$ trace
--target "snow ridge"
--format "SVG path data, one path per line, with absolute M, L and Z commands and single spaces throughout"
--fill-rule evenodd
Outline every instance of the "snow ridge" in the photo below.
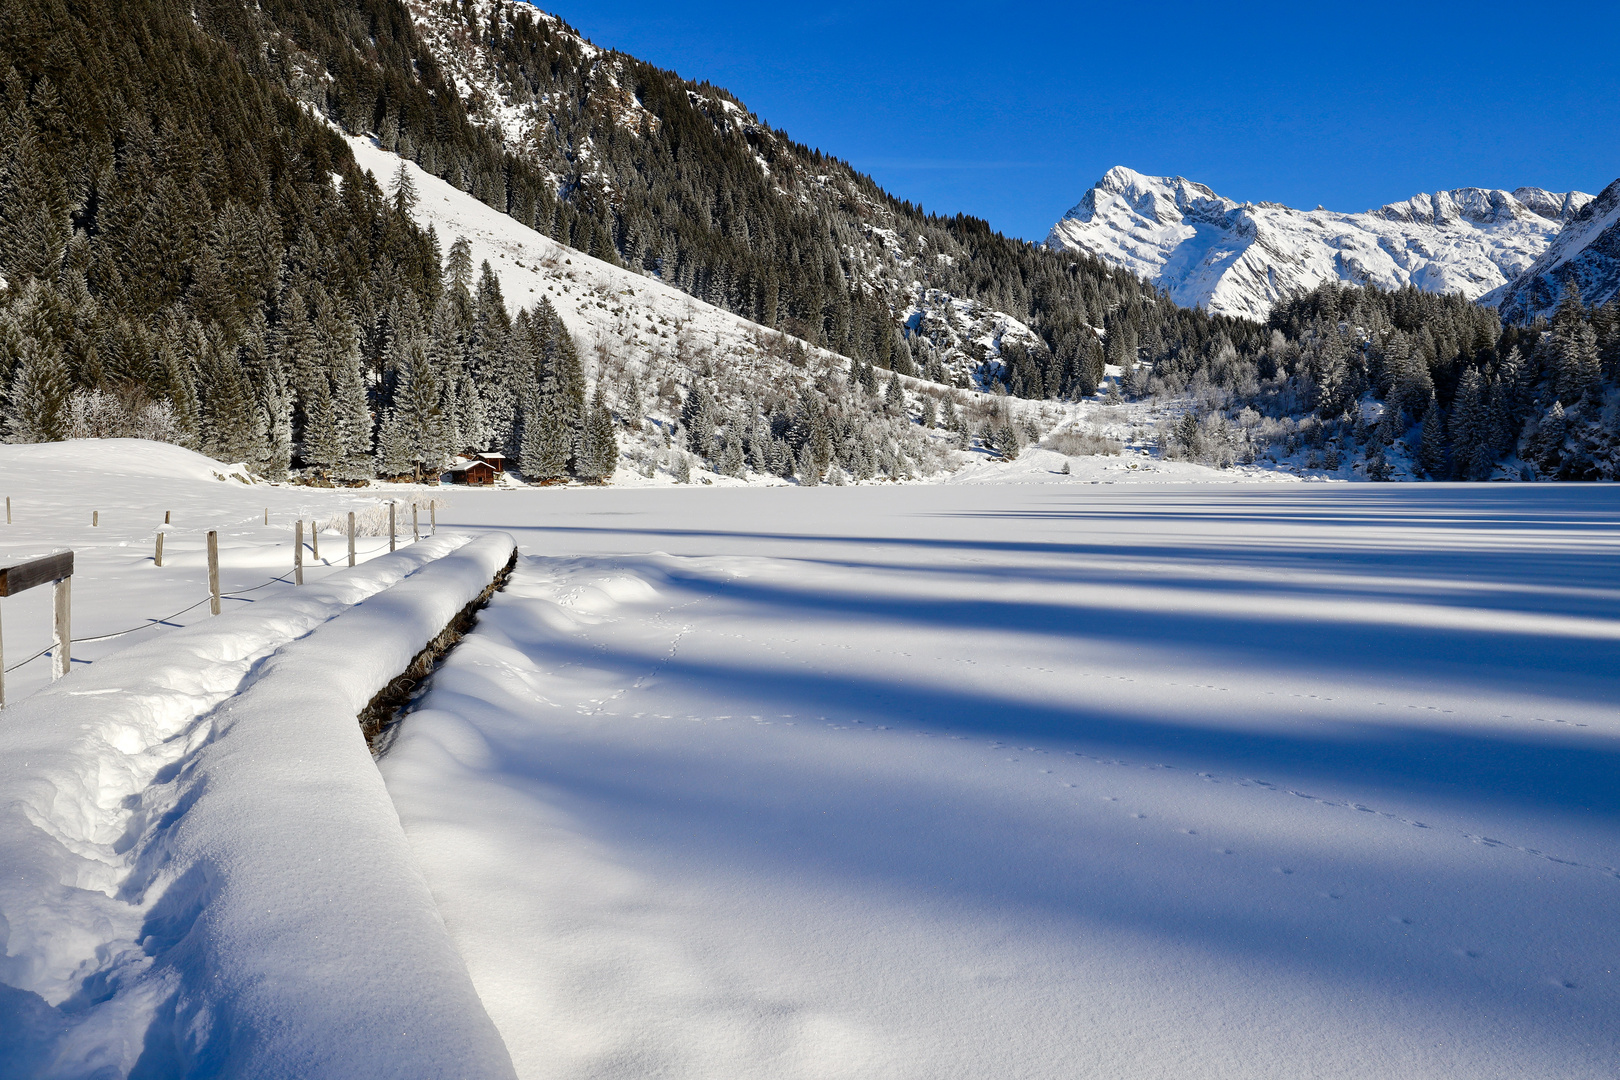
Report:
M 1165 289 L 1177 304 L 1262 321 L 1276 302 L 1330 280 L 1391 289 L 1409 285 L 1431 292 L 1456 293 L 1472 299 L 1500 287 L 1530 267 L 1566 223 L 1593 200 L 1583 192 L 1553 193 L 1531 187 L 1508 191 L 1467 188 L 1425 194 L 1362 213 L 1296 210 L 1276 203 L 1238 203 L 1184 177 L 1149 177 L 1124 167 L 1111 168 L 1052 229 L 1045 243 L 1053 249 L 1085 252 L 1129 270 Z

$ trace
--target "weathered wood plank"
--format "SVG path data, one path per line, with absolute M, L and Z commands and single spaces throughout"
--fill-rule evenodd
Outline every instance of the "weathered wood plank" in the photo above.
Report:
M 23 563 L 0 569 L 0 597 L 12 596 L 35 586 L 52 582 L 72 576 L 74 565 L 74 552 L 60 552 Z

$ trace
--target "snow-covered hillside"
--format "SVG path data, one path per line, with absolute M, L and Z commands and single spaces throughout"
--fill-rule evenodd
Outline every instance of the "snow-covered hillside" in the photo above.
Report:
M 1003 344 L 1035 345 L 1036 337 L 1027 326 L 998 311 L 933 290 L 903 314 L 919 352 L 940 361 L 923 367 L 938 380 L 882 373 L 884 383 L 897 377 L 905 389 L 903 406 L 891 408 L 850 388 L 851 361 L 706 303 L 650 276 L 585 255 L 538 233 L 406 161 L 419 196 L 412 213 L 420 225 L 433 227 L 443 246 L 465 236 L 475 264 L 488 261 L 512 311 L 547 299 L 574 335 L 592 378 L 601 380 L 624 422 L 618 432 L 624 462 L 613 482 L 624 485 L 673 483 L 682 446 L 674 440 L 684 398 L 701 382 L 733 413 L 747 413 L 769 397 L 805 393 L 847 398 L 872 411 L 871 439 L 908 463 L 895 474 L 880 470 L 878 476 L 942 479 L 968 467 L 975 477 L 1024 474 L 1028 466 L 1004 463 L 980 444 L 963 449 L 960 435 L 920 423 L 925 406 L 942 411 L 947 403 L 975 426 L 993 414 L 1006 413 L 1030 439 L 1061 429 L 1098 429 L 1131 450 L 1132 465 L 1160 475 L 1167 470 L 1148 461 L 1162 406 L 1151 402 L 1107 406 L 1098 398 L 1079 402 L 1029 401 L 970 390 L 973 375 L 996 363 Z M 368 139 L 350 138 L 357 161 L 383 184 L 390 183 L 404 160 Z M 738 476 L 723 476 L 696 457 L 689 462 L 701 482 L 780 484 L 783 479 L 750 465 Z M 1179 478 L 1217 479 L 1221 474 L 1201 466 L 1178 464 L 1171 471 Z M 1094 471 L 1077 451 L 1071 468 Z M 1096 462 L 1096 470 L 1111 472 L 1116 463 Z M 840 479 L 860 480 L 853 471 L 840 470 Z
M 470 0 L 466 5 L 410 0 L 408 6 L 416 29 L 460 95 L 469 119 L 514 153 L 544 170 L 558 197 L 586 185 L 614 192 L 609 150 L 578 121 L 587 112 L 633 144 L 662 123 L 638 98 L 637 80 L 649 77 L 632 57 L 592 45 L 555 16 L 516 0 Z M 937 359 L 941 378 L 959 387 L 982 385 L 998 364 L 1002 338 L 1028 345 L 1040 340 L 1027 324 L 982 299 L 967 298 L 936 286 L 939 269 L 957 258 L 907 236 L 889 198 L 841 162 L 809 155 L 722 89 L 705 84 L 685 84 L 682 94 L 701 124 L 712 126 L 715 139 L 744 151 L 738 159 L 758 169 L 769 198 L 795 215 L 816 219 L 815 231 L 835 237 L 838 259 L 869 301 L 880 304 L 895 324 L 907 327 L 913 363 L 921 370 Z M 524 78 L 515 78 L 505 53 L 491 46 L 490 31 L 540 22 L 548 64 L 578 80 L 575 94 L 537 92 Z M 658 271 L 686 289 L 709 295 L 696 281 L 677 275 L 673 248 L 644 263 L 669 263 Z
M 1392 289 L 1409 284 L 1429 292 L 1461 294 L 1471 299 L 1498 288 L 1530 267 L 1562 229 L 1593 197 L 1579 192 L 1556 194 L 1528 187 L 1507 191 L 1466 188 L 1427 194 L 1365 212 L 1301 211 L 1273 203 L 1238 203 L 1181 177 L 1149 177 L 1120 166 L 1110 170 L 1052 230 L 1046 242 L 1051 248 L 1083 251 L 1130 270 L 1164 288 L 1177 303 L 1262 321 L 1276 300 L 1309 289 L 1328 279 Z
M 1575 282 L 1586 305 L 1596 307 L 1620 295 L 1620 180 L 1615 181 L 1573 217 L 1537 261 L 1514 280 L 1481 298 L 1482 302 L 1498 306 L 1508 321 L 1527 321 L 1538 315 L 1550 314 L 1556 306 L 1567 282 Z

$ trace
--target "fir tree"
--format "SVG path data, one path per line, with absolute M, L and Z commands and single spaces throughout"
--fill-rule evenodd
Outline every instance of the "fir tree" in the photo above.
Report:
M 713 402 L 705 388 L 695 384 L 684 403 L 681 418 L 682 426 L 686 429 L 689 449 L 704 458 L 712 453 L 717 424 Z
M 450 454 L 448 423 L 444 408 L 444 389 L 428 357 L 426 343 L 419 337 L 401 338 L 395 365 L 398 375 L 390 415 L 396 426 L 395 436 L 399 441 L 398 451 L 409 461 L 415 479 L 438 475 Z
M 5 422 L 9 441 L 22 443 L 58 441 L 67 437 L 68 423 L 68 401 L 71 394 L 71 384 L 61 350 L 49 338 L 25 338 L 16 357 L 11 383 L 5 401 Z
M 346 454 L 332 397 L 324 382 L 317 385 L 315 392 L 304 404 L 306 418 L 300 452 L 300 456 L 306 466 L 315 469 L 325 476 L 332 477 L 340 465 L 346 462 Z
M 394 212 L 402 219 L 408 219 L 420 198 L 405 161 L 401 160 L 391 184 L 391 199 Z
M 806 442 L 802 447 L 798 455 L 797 466 L 797 474 L 800 484 L 807 487 L 814 487 L 820 483 L 821 471 L 818 467 L 810 444 Z
M 1596 392 L 1601 380 L 1601 363 L 1596 335 L 1590 323 L 1571 318 L 1561 322 L 1553 331 L 1552 340 L 1554 359 L 1556 392 L 1559 400 L 1573 403 Z M 1579 308 L 1578 296 L 1573 303 Z
M 1419 455 L 1419 463 L 1425 475 L 1433 479 L 1443 479 L 1447 471 L 1447 448 L 1443 424 L 1437 400 L 1431 395 L 1422 420 Z
M 47 161 L 26 114 L 16 125 L 21 128 L 4 171 L 0 175 L 0 275 L 16 285 L 35 278 L 53 280 L 62 263 L 70 235 L 68 198 L 61 174 Z
M 614 434 L 612 412 L 606 407 L 600 384 L 589 410 L 579 457 L 578 474 L 584 479 L 604 481 L 611 477 L 617 466 L 619 455 Z
M 1489 410 L 1489 396 L 1477 370 L 1470 367 L 1463 375 L 1458 387 L 1450 418 L 1451 452 L 1458 474 L 1466 479 L 1481 479 L 1487 475 L 1495 460 Z
M 536 393 L 527 396 L 523 415 L 520 470 L 531 482 L 555 482 L 566 478 L 572 446 L 572 435 L 563 398 L 554 375 L 548 375 Z

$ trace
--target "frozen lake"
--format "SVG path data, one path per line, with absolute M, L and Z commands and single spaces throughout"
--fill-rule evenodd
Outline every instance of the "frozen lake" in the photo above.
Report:
M 1615 487 L 1375 485 L 1075 485 L 456 493 L 449 525 L 510 530 L 526 556 L 383 761 L 384 776 L 457 946 L 523 1077 L 1611 1076 L 1620 1054 L 1620 755 L 1620 490 Z

